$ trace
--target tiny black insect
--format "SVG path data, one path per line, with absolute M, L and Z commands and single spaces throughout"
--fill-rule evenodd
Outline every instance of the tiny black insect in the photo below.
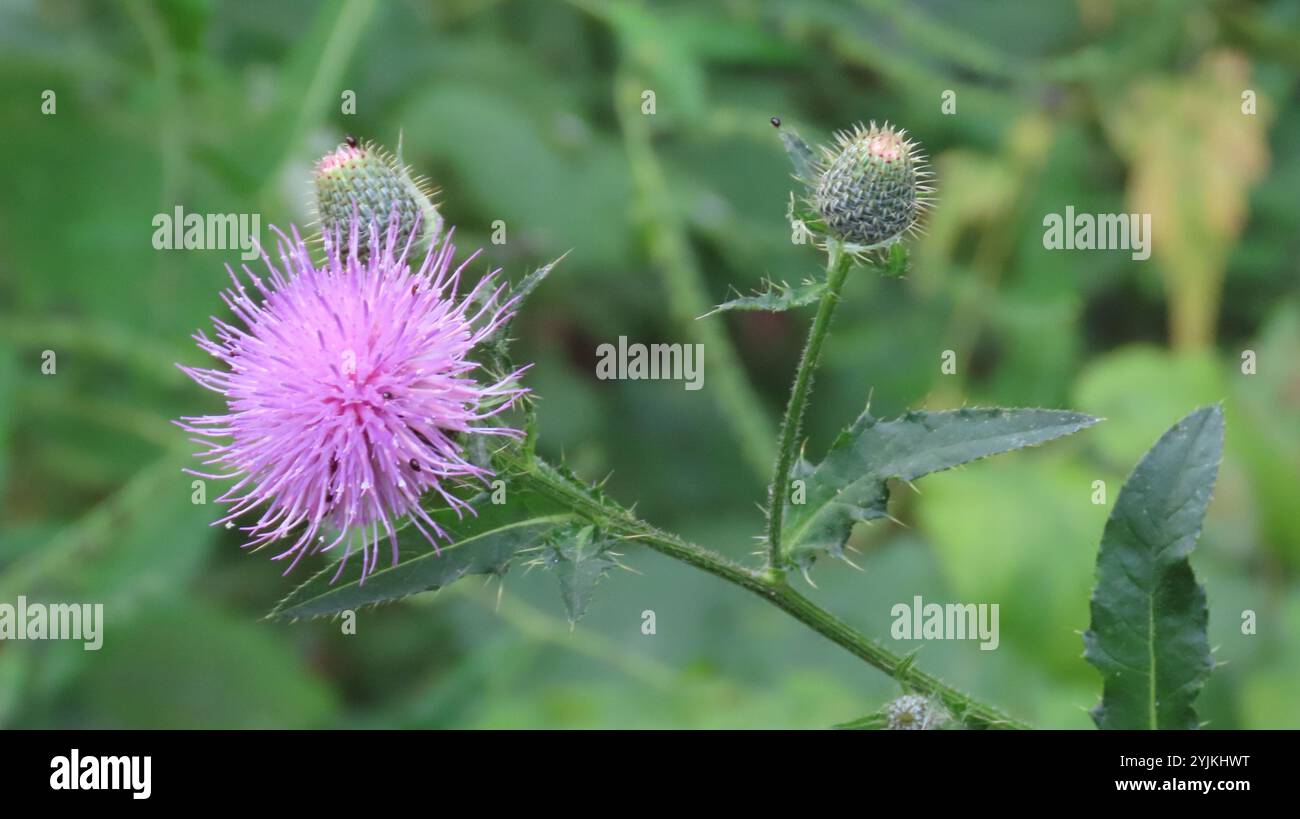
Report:
M 419 472 L 421 468 L 419 464 L 416 459 L 412 458 L 409 462 L 410 468 L 414 471 Z
M 780 128 L 781 124 L 781 119 L 777 116 L 773 116 L 770 120 L 772 126 L 776 128 Z
M 382 397 L 386 400 L 390 400 L 394 397 L 392 392 L 388 391 L 381 392 Z
M 358 148 L 358 141 L 354 136 L 350 135 L 345 135 L 345 141 L 348 146 L 352 148 Z

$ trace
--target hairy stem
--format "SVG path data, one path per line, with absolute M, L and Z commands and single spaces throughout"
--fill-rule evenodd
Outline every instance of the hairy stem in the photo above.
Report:
M 909 657 L 901 657 L 856 630 L 789 586 L 781 576 L 744 567 L 722 555 L 652 526 L 616 504 L 595 495 L 593 491 L 540 459 L 513 458 L 511 470 L 534 490 L 548 495 L 589 519 L 606 527 L 611 533 L 643 544 L 663 554 L 707 572 L 758 595 L 833 642 L 912 689 L 940 700 L 958 721 L 971 728 L 1024 728 L 1028 726 L 917 669 Z
M 811 390 L 814 371 L 820 358 L 822 348 L 852 260 L 837 243 L 832 242 L 828 249 L 827 288 L 820 301 L 798 369 L 786 411 L 782 422 L 778 452 L 768 498 L 768 566 L 774 576 L 779 576 L 783 569 L 780 537 L 790 472 L 794 462 L 803 417 Z

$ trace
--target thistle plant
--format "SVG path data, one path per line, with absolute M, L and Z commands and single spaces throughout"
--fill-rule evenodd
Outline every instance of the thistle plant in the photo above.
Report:
M 1027 727 L 998 709 L 957 690 L 848 625 L 801 592 L 827 556 L 849 563 L 854 526 L 889 519 L 890 487 L 1000 453 L 1034 446 L 1086 429 L 1100 419 L 1062 409 L 965 408 L 878 418 L 868 408 L 848 423 L 819 461 L 804 458 L 802 426 L 821 354 L 853 271 L 895 278 L 907 272 L 909 239 L 917 234 L 932 191 L 922 151 L 901 129 L 871 124 L 846 130 L 818 155 L 789 128 L 780 132 L 802 191 L 790 194 L 790 219 L 826 257 L 825 274 L 794 285 L 773 282 L 765 292 L 728 301 L 715 310 L 785 311 L 816 304 L 781 426 L 761 531 L 761 560 L 748 566 L 650 524 L 596 486 L 538 455 L 534 411 L 511 350 L 510 317 L 556 265 L 553 261 L 511 285 L 499 284 L 496 271 L 463 285 L 471 257 L 453 269 L 451 236 L 427 229 L 436 212 L 426 193 L 376 147 L 349 142 L 318 163 L 316 180 L 326 259 L 318 266 L 296 232 L 282 240 L 267 283 L 245 270 L 257 294 L 236 283 L 223 299 L 245 327 L 217 320 L 217 338 L 195 337 L 223 368 L 184 368 L 195 380 L 225 397 L 227 414 L 183 419 L 181 424 L 207 447 L 202 457 L 237 482 L 221 499 L 232 507 L 221 523 L 262 511 L 246 530 L 253 548 L 276 543 L 292 568 L 304 555 L 354 543 L 364 559 L 323 567 L 285 597 L 269 616 L 291 620 L 331 615 L 440 588 L 470 574 L 502 575 L 519 562 L 554 572 L 571 623 L 581 618 L 596 587 L 618 567 L 623 549 L 640 544 L 750 591 L 898 681 L 907 694 L 844 727 Z M 1208 669 L 1208 653 L 1189 660 L 1179 647 L 1203 644 L 1205 605 L 1185 558 L 1199 530 L 1222 438 L 1221 414 L 1213 407 L 1187 419 L 1154 449 L 1124 490 L 1102 544 L 1087 656 L 1108 676 L 1097 722 L 1104 727 L 1187 725 L 1191 699 Z M 1195 475 L 1179 492 L 1157 490 L 1179 464 L 1196 462 Z M 1123 568 L 1142 562 L 1152 583 L 1135 590 L 1123 583 Z M 1169 616 L 1143 641 L 1133 642 L 1155 610 Z M 389 565 L 379 565 L 380 539 L 392 547 Z M 1152 525 L 1154 506 L 1171 526 Z

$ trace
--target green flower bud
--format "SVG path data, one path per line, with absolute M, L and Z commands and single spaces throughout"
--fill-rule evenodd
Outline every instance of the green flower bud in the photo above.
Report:
M 916 228 L 918 215 L 928 204 L 927 195 L 933 191 L 925 182 L 929 177 L 924 156 L 915 142 L 907 139 L 905 131 L 893 128 L 887 123 L 880 128 L 873 121 L 868 128 L 858 125 L 849 131 L 837 133 L 835 148 L 822 148 L 824 157 L 810 202 L 820 216 L 828 234 L 857 251 L 887 246 Z
M 441 219 L 432 200 L 432 191 L 426 179 L 412 177 L 409 170 L 400 160 L 400 144 L 397 157 L 371 142 L 360 144 L 350 136 L 346 142 L 317 162 L 313 178 L 319 223 L 323 234 L 333 236 L 336 232 L 346 241 L 354 210 L 363 225 L 373 222 L 383 231 L 395 213 L 398 220 L 397 243 L 402 247 L 414 231 L 418 231 L 412 252 L 425 250 L 440 230 Z M 360 244 L 364 247 L 366 243 L 364 235 Z

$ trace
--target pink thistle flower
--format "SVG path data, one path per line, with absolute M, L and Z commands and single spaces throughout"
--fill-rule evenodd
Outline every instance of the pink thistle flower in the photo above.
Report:
M 240 528 L 250 537 L 244 547 L 255 549 L 276 541 L 288 543 L 275 560 L 291 559 L 286 574 L 305 556 L 347 544 L 335 580 L 355 546 L 362 552 L 362 582 L 378 563 L 380 540 L 386 537 L 398 561 L 397 523 L 404 517 L 434 546 L 448 535 L 419 504 L 423 494 L 433 491 L 461 516 L 474 509 L 450 490 L 467 481 L 488 481 L 492 472 L 466 461 L 456 435 L 522 436 L 517 429 L 483 424 L 528 392 L 516 384 L 525 367 L 485 386 L 470 376 L 478 365 L 467 357 L 472 349 L 511 319 L 517 300 L 500 301 L 506 285 L 498 283 L 495 269 L 462 296 L 462 272 L 478 255 L 477 251 L 452 270 L 451 233 L 432 243 L 417 271 L 406 262 L 414 236 L 398 246 L 398 220 L 392 220 L 385 236 L 371 224 L 365 259 L 358 259 L 359 220 L 354 216 L 345 248 L 336 236 L 325 236 L 325 261 L 318 268 L 295 227 L 292 240 L 276 229 L 279 267 L 263 252 L 270 278 L 264 281 L 243 265 L 243 272 L 259 296 L 256 300 L 228 264 L 234 287 L 221 295 L 243 327 L 214 318 L 215 341 L 200 331 L 193 338 L 226 369 L 179 367 L 200 385 L 226 397 L 227 414 L 187 417 L 175 422 L 208 448 L 197 455 L 224 475 L 185 470 L 199 477 L 238 481 L 217 500 L 232 507 L 216 526 L 260 508 L 260 519 Z

